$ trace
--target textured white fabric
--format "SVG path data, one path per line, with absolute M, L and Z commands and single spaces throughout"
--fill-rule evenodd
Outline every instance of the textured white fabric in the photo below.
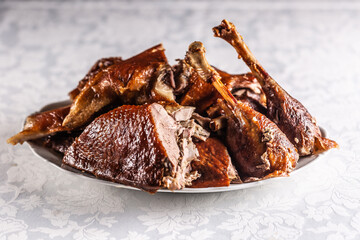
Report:
M 198 239 L 360 239 L 360 110 L 360 6 L 358 2 L 316 2 L 206 1 L 194 2 L 143 1 L 127 2 L 0 2 L 0 239 Z M 290 93 L 305 105 L 332 139 L 337 140 L 341 148 L 327 153 L 314 163 L 289 178 L 256 188 L 225 193 L 201 194 L 162 194 L 150 195 L 143 192 L 114 188 L 93 183 L 60 171 L 32 154 L 27 145 L 17 146 L 6 145 L 5 140 L 20 129 L 25 117 L 48 103 L 66 99 L 69 92 L 98 58 L 109 56 L 129 57 L 162 41 L 170 62 L 175 63 L 174 59 L 183 57 L 188 45 L 195 40 L 201 40 L 207 49 L 207 57 L 212 64 L 231 73 L 247 72 L 247 68 L 236 56 L 234 50 L 222 40 L 213 37 L 211 29 L 224 18 L 233 21 L 255 55 L 272 76 Z

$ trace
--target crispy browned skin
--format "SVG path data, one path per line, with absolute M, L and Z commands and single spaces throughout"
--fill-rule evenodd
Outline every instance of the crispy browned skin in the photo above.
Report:
M 205 58 L 205 50 L 201 42 L 195 42 L 190 45 L 185 59 L 199 74 L 205 81 L 212 82 L 214 86 L 224 98 L 228 104 L 221 104 L 228 119 L 227 143 L 234 163 L 242 179 L 246 181 L 251 180 L 255 180 L 270 177 L 287 175 L 296 165 L 299 156 L 296 149 L 290 142 L 282 131 L 275 124 L 262 114 L 257 112 L 246 104 L 237 101 L 222 83 L 220 75 L 207 62 Z
M 190 74 L 188 81 L 188 86 L 180 100 L 180 105 L 191 106 L 195 106 L 197 112 L 202 113 L 206 109 L 215 103 L 217 99 L 221 98 L 221 96 L 212 85 L 212 84 L 205 81 L 191 68 L 187 70 Z M 235 75 L 229 74 L 216 68 L 222 79 L 222 81 L 229 91 L 233 92 L 237 92 L 242 88 L 244 92 L 239 96 L 243 101 L 247 101 L 251 104 L 254 103 L 254 107 L 256 107 L 256 103 L 265 105 L 266 98 L 259 84 L 254 76 L 250 73 Z M 182 67 L 185 68 L 186 64 Z M 247 93 L 252 92 L 249 94 Z
M 195 188 L 216 187 L 229 186 L 231 180 L 237 176 L 229 176 L 229 168 L 231 164 L 231 159 L 227 150 L 227 149 L 221 141 L 215 138 L 209 138 L 205 141 L 195 143 L 199 153 L 198 161 L 194 161 L 191 163 L 192 171 L 196 171 L 200 174 L 200 178 L 197 179 L 188 187 Z
M 171 124 L 164 119 L 154 118 L 152 105 L 146 104 L 141 106 L 136 106 L 124 105 L 100 116 L 91 123 L 67 150 L 63 159 L 63 163 L 75 168 L 91 173 L 100 178 L 140 188 L 149 191 L 154 191 L 161 187 L 162 181 L 165 171 L 165 161 L 170 155 L 165 148 L 159 137 L 159 130 L 155 126 Z M 171 128 L 166 130 L 170 132 Z
M 232 45 L 239 55 L 238 56 L 243 59 L 260 83 L 266 95 L 267 103 L 267 116 L 278 125 L 278 126 L 295 146 L 301 156 L 319 153 L 338 146 L 337 142 L 322 137 L 319 127 L 316 124 L 315 120 L 301 103 L 289 95 L 264 69 L 259 63 L 250 51 L 244 42 L 242 37 L 236 30 L 235 26 L 231 23 L 223 19 L 221 25 L 213 28 L 216 37 L 220 37 Z
M 283 132 L 271 121 L 265 116 L 257 112 L 250 107 L 238 101 L 236 108 L 228 111 L 227 115 L 233 114 L 229 117 L 226 137 L 226 141 L 240 176 L 245 181 L 254 179 L 258 179 L 286 175 L 295 168 L 299 156 L 296 149 L 287 138 Z
M 25 141 L 42 137 L 57 132 L 62 131 L 66 131 L 71 130 L 61 125 L 63 120 L 69 112 L 70 106 L 60 108 L 51 110 L 44 112 L 34 114 L 27 117 L 26 122 L 22 131 L 7 140 L 7 142 L 14 145 L 18 143 L 22 143 Z
M 88 81 L 94 77 L 97 73 L 106 68 L 117 63 L 119 63 L 123 61 L 121 57 L 110 57 L 108 58 L 103 58 L 98 60 L 91 68 L 83 79 L 79 81 L 78 86 L 69 93 L 70 99 L 74 100 L 76 97 L 81 91 L 85 86 Z
M 118 62 L 106 68 L 98 70 L 99 72 L 89 79 L 79 94 L 75 98 L 68 115 L 64 120 L 63 125 L 64 127 L 75 128 L 82 125 L 96 112 L 105 106 L 119 99 L 126 103 L 131 103 L 141 90 L 149 84 L 152 79 L 156 77 L 157 71 L 162 67 L 168 63 L 162 45 L 160 44 L 141 53 L 129 59 Z

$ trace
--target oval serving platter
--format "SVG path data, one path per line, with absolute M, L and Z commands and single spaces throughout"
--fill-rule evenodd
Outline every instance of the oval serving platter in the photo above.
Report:
M 31 142 L 26 142 L 29 144 L 30 148 L 35 155 L 59 169 L 70 174 L 75 175 L 79 177 L 97 182 L 106 185 L 115 187 L 136 190 L 140 190 L 140 189 L 118 183 L 113 182 L 100 179 L 97 178 L 93 175 L 73 168 L 66 165 L 62 164 L 62 155 L 50 149 L 43 146 L 38 145 L 30 141 Z M 197 188 L 185 188 L 181 190 L 176 190 L 172 191 L 167 189 L 160 189 L 156 192 L 177 193 L 205 193 L 222 192 L 231 191 L 255 187 L 275 181 L 280 180 L 286 179 L 288 177 L 277 177 L 269 179 L 253 182 L 238 184 L 231 184 L 227 187 L 219 187 Z M 291 174 L 292 175 L 307 166 L 314 161 L 319 158 L 319 154 L 306 157 L 300 157 L 300 158 L 296 167 Z M 44 106 L 40 111 L 45 111 L 65 106 L 71 103 L 69 101 L 61 101 Z M 320 128 L 323 136 L 326 136 L 326 133 L 324 129 Z

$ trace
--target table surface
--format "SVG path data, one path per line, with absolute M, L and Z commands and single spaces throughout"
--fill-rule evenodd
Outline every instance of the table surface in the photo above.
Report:
M 145 1 L 97 2 L 0 2 L 0 239 L 211 239 L 360 239 L 360 110 L 360 6 L 358 2 L 294 2 L 206 1 L 192 2 Z M 175 59 L 183 57 L 188 45 L 196 39 L 206 44 L 208 60 L 214 65 L 231 73 L 248 72 L 246 66 L 236 58 L 234 50 L 225 42 L 212 36 L 211 28 L 219 23 L 224 17 L 234 22 L 255 55 L 272 76 L 290 93 L 304 104 L 330 136 L 340 144 L 340 149 L 329 151 L 317 161 L 300 172 L 288 178 L 255 188 L 223 193 L 191 194 L 161 194 L 151 195 L 144 192 L 109 187 L 62 172 L 33 155 L 27 145 L 11 146 L 4 141 L 20 129 L 25 117 L 48 103 L 67 99 L 67 94 L 98 58 L 109 56 L 129 57 L 160 42 L 164 44 L 169 61 L 175 64 Z

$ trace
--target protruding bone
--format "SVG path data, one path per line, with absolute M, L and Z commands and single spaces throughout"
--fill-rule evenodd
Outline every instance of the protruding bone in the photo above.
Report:
M 227 21 L 228 20 L 223 20 L 219 26 L 213 28 L 214 35 L 221 38 L 225 40 L 233 46 L 239 55 L 238 56 L 239 59 L 243 59 L 257 79 L 263 86 L 265 78 L 268 81 L 274 81 L 268 73 L 264 69 L 259 63 L 247 46 L 244 41 L 241 35 L 237 32 L 235 27 L 232 23 Z
M 213 85 L 230 106 L 235 107 L 237 101 L 231 93 L 224 85 L 221 81 L 221 77 L 214 68 L 210 66 L 205 57 L 205 49 L 202 43 L 195 41 L 190 45 L 186 55 L 185 60 L 187 62 L 196 70 L 200 77 L 213 84 Z

